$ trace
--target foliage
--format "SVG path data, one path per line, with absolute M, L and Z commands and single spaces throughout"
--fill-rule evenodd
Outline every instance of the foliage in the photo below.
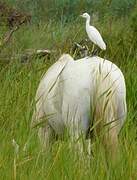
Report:
M 17 26 L 21 26 L 20 25 L 25 23 L 30 22 L 31 16 L 27 14 L 23 13 L 22 13 L 18 11 L 14 8 L 12 8 L 6 4 L 4 3 L 0 3 L 0 19 L 1 23 L 0 25 L 3 26 L 7 26 L 11 29 Z
M 136 37 L 137 31 L 137 3 L 135 7 L 135 8 L 131 15 L 130 21 L 130 25 L 132 34 L 132 39 L 134 44 L 134 48 L 136 51 L 137 45 L 137 35 Z
M 69 20 L 81 14 L 81 13 L 86 11 L 90 13 L 95 13 L 99 14 L 99 19 L 103 19 L 107 16 L 117 17 L 126 16 L 131 12 L 135 5 L 137 1 L 135 0 L 108 0 L 58 0 L 26 0 L 22 1 L 18 0 L 8 0 L 8 2 L 9 2 L 20 9 L 23 9 L 30 12 L 32 14 L 34 22 L 38 23 L 41 20 L 47 21 L 48 20 L 55 19 L 60 20 L 63 18 L 68 21 Z

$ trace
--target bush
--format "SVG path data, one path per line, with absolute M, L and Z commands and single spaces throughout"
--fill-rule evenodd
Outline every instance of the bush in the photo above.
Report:
M 80 14 L 85 11 L 90 13 L 98 13 L 99 15 L 99 19 L 101 20 L 109 16 L 119 17 L 128 15 L 134 7 L 136 3 L 137 0 L 110 0 L 74 0 L 45 0 L 27 0 L 23 1 L 17 0 L 9 0 L 6 2 L 11 2 L 9 3 L 13 5 L 19 7 L 17 8 L 23 9 L 30 12 L 32 14 L 34 22 L 45 21 L 50 19 L 62 20 L 62 18 L 66 20 L 67 21 L 72 19 Z

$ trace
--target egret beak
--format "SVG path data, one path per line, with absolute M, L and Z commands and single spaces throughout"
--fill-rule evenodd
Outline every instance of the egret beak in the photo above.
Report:
M 80 17 L 83 17 L 83 15 L 80 15 Z

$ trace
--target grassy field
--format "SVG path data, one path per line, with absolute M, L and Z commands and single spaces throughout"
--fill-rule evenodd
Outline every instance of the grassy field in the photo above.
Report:
M 126 80 L 128 113 L 127 120 L 123 128 L 119 137 L 120 145 L 120 149 L 114 162 L 105 156 L 104 149 L 98 141 L 96 143 L 97 145 L 94 151 L 94 159 L 93 157 L 89 163 L 89 158 L 85 155 L 81 158 L 75 153 L 73 148 L 69 148 L 68 140 L 55 143 L 52 151 L 47 154 L 41 151 L 36 129 L 30 129 L 30 123 L 34 105 L 34 98 L 37 87 L 41 77 L 45 73 L 49 66 L 55 62 L 62 53 L 70 53 L 72 45 L 75 41 L 77 42 L 86 37 L 84 29 L 84 22 L 78 18 L 70 23 L 66 23 L 62 21 L 58 22 L 52 21 L 45 24 L 40 24 L 39 27 L 31 25 L 31 26 L 24 27 L 17 32 L 8 46 L 2 51 L 3 55 L 13 56 L 17 54 L 20 55 L 25 49 L 34 48 L 47 48 L 55 50 L 50 59 L 44 59 L 32 58 L 27 64 L 21 64 L 19 56 L 7 64 L 3 63 L 1 57 L 0 72 L 0 153 L 0 179 L 6 180 L 9 179 L 51 179 L 59 180 L 70 179 L 82 180 L 85 179 L 97 179 L 101 180 L 120 179 L 134 180 L 137 179 L 137 96 L 137 58 L 133 34 L 132 34 L 129 26 L 125 27 L 125 23 L 129 22 L 129 19 L 115 21 L 110 28 L 109 22 L 102 23 L 95 22 L 96 26 L 100 29 L 107 44 L 107 51 L 105 56 L 120 67 L 124 74 Z M 19 151 L 17 155 L 12 144 L 14 138 L 19 145 Z

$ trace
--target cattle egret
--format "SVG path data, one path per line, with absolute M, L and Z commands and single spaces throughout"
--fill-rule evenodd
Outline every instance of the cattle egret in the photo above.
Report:
M 99 32 L 95 27 L 90 25 L 90 17 L 88 13 L 83 13 L 81 16 L 81 17 L 86 18 L 86 31 L 90 40 L 95 44 L 101 48 L 102 50 L 106 50 L 106 45 L 101 36 Z
M 96 56 L 97 57 L 87 57 L 74 61 L 71 55 L 65 54 L 54 64 L 48 70 L 41 80 L 38 88 L 36 94 L 36 107 L 33 114 L 31 127 L 39 127 L 39 136 L 42 143 L 46 148 L 53 143 L 53 139 L 54 135 L 58 136 L 63 135 L 65 129 L 68 129 L 69 136 L 73 139 L 77 140 L 81 136 L 81 132 L 85 137 L 88 133 L 90 128 L 94 127 L 94 124 L 99 123 L 97 127 L 97 132 L 101 132 L 101 129 L 108 128 L 108 133 L 106 136 L 106 142 L 116 147 L 118 134 L 124 122 L 126 115 L 126 90 L 124 77 L 121 71 L 116 65 L 109 61 Z M 46 121 L 42 119 L 46 117 Z

